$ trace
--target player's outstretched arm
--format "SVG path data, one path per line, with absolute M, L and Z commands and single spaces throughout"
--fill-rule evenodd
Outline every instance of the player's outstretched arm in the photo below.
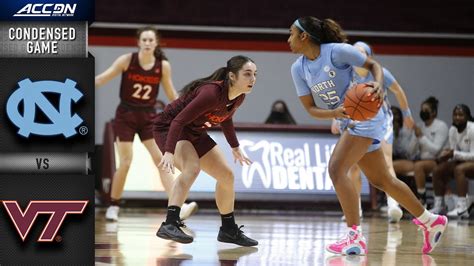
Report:
M 117 58 L 111 66 L 106 70 L 100 74 L 95 77 L 95 85 L 96 89 L 102 86 L 120 74 L 127 69 L 129 64 L 130 64 L 131 58 L 131 54 L 126 54 Z

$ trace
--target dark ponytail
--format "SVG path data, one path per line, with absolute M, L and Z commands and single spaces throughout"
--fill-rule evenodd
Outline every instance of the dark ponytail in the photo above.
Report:
M 222 80 L 226 81 L 227 79 L 227 74 L 228 72 L 226 67 L 221 67 L 212 73 L 210 76 L 195 80 L 186 85 L 184 88 L 179 91 L 179 94 L 182 95 L 186 94 L 191 91 L 204 84 L 213 81 Z
M 302 31 L 306 32 L 310 36 L 314 43 L 318 44 L 329 43 L 344 43 L 348 42 L 347 36 L 340 25 L 332 19 L 328 19 L 320 20 L 316 18 L 311 16 L 303 17 L 297 20 L 302 28 L 298 27 Z
M 254 61 L 248 57 L 242 55 L 238 55 L 233 57 L 227 61 L 227 67 L 222 67 L 213 72 L 210 76 L 195 80 L 186 85 L 184 88 L 179 91 L 180 95 L 183 95 L 188 93 L 203 85 L 204 84 L 209 83 L 213 81 L 224 81 L 224 86 L 230 86 L 229 82 L 228 73 L 232 71 L 237 77 L 239 69 L 240 71 L 246 63 L 250 62 L 254 63 Z
M 142 33 L 146 31 L 153 31 L 156 37 L 157 45 L 154 51 L 154 55 L 156 59 L 163 60 L 168 60 L 161 48 L 160 43 L 160 35 L 157 29 L 154 28 L 150 26 L 144 26 L 146 27 L 139 28 L 137 31 L 137 32 L 136 36 L 139 41 L 140 38 Z

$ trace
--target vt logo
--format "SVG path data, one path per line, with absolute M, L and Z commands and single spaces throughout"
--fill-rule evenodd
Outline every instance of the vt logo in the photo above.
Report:
M 31 201 L 24 212 L 23 212 L 16 201 L 3 201 L 4 206 L 15 226 L 23 241 L 25 240 L 39 213 L 40 214 L 49 214 L 50 218 L 44 228 L 37 242 L 51 242 L 53 241 L 67 214 L 82 214 L 89 200 L 78 200 L 76 201 Z
M 9 118 L 19 129 L 18 134 L 25 137 L 29 137 L 30 133 L 39 135 L 48 136 L 63 134 L 67 138 L 77 134 L 76 127 L 84 121 L 77 114 L 71 115 L 71 101 L 77 102 L 83 95 L 79 90 L 75 88 L 76 82 L 67 78 L 64 83 L 56 81 L 48 80 L 33 82 L 29 79 L 24 79 L 18 83 L 19 87 L 8 99 L 6 111 Z M 35 123 L 35 106 L 38 106 L 51 121 L 53 123 Z M 42 93 L 49 92 L 60 94 L 59 106 L 55 107 Z M 23 100 L 23 115 L 19 111 L 19 105 Z

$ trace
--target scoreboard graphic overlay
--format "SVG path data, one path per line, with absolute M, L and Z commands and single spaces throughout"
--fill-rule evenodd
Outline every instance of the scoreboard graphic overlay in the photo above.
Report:
M 0 2 L 0 230 L 0 265 L 94 265 L 94 169 L 90 168 L 90 157 L 94 150 L 94 57 L 88 53 L 87 38 L 88 27 L 94 18 L 94 0 L 61 1 L 53 0 L 43 1 L 5 0 Z

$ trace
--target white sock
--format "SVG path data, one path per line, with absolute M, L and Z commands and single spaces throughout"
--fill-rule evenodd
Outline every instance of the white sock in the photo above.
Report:
M 435 220 L 437 216 L 434 214 L 425 209 L 423 213 L 418 217 L 417 218 L 421 223 L 426 224 L 430 222 Z
M 426 189 L 425 188 L 419 189 L 421 188 L 417 188 L 417 192 L 420 194 L 424 194 L 426 191 Z

